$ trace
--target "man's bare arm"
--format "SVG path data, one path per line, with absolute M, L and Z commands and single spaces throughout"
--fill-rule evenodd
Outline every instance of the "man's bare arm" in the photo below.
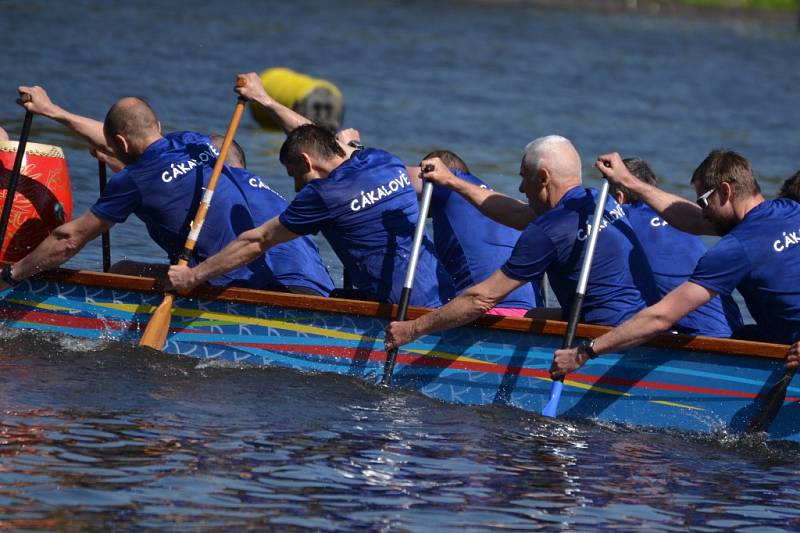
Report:
M 18 89 L 20 93 L 30 95 L 30 101 L 20 103 L 25 109 L 34 113 L 54 120 L 66 126 L 94 146 L 110 154 L 113 153 L 106 143 L 103 131 L 103 123 L 93 119 L 71 113 L 53 103 L 45 90 L 39 86 L 26 87 L 21 85 Z
M 297 238 L 299 236 L 282 225 L 277 216 L 256 228 L 243 232 L 218 253 L 192 268 L 174 265 L 170 267 L 168 274 L 167 289 L 188 290 L 206 281 L 249 263 L 265 253 L 272 246 Z
M 700 235 L 716 235 L 713 225 L 703 217 L 703 211 L 696 203 L 643 182 L 631 174 L 627 169 L 620 155 L 617 152 L 599 156 L 594 166 L 612 183 L 620 184 L 636 194 L 672 226 L 685 232 Z
M 115 225 L 111 222 L 100 218 L 88 211 L 79 217 L 58 227 L 29 254 L 12 266 L 14 280 L 19 281 L 43 271 L 49 270 L 56 267 L 65 262 L 77 253 L 89 242 Z M 0 282 L 1 287 L 6 285 Z
M 624 323 L 594 340 L 593 350 L 598 354 L 613 352 L 640 345 L 667 329 L 687 314 L 708 302 L 716 296 L 715 292 L 690 281 L 686 281 L 667 294 L 661 301 L 641 311 Z M 556 350 L 552 370 L 555 375 L 563 375 L 583 365 L 587 361 L 576 348 Z
M 421 173 L 421 177 L 429 180 L 438 185 L 446 187 L 461 195 L 478 209 L 485 216 L 501 224 L 515 229 L 522 230 L 537 216 L 526 203 L 501 193 L 465 181 L 455 176 L 438 157 L 421 161 L 422 169 L 433 167 L 433 169 Z
M 500 302 L 511 292 L 527 282 L 511 279 L 498 269 L 488 278 L 482 282 L 467 289 L 444 306 L 413 321 L 392 322 L 386 327 L 385 346 L 386 350 L 396 348 L 426 334 L 463 325 L 475 320 L 494 307 Z
M 297 113 L 278 102 L 266 93 L 259 77 L 255 72 L 239 75 L 244 78 L 246 82 L 244 86 L 235 88 L 236 92 L 246 99 L 254 101 L 260 104 L 267 110 L 275 124 L 284 130 L 285 133 L 289 133 L 301 125 L 313 123 L 309 119 Z

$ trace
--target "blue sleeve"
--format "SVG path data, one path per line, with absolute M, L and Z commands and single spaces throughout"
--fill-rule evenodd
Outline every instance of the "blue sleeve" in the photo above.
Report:
M 557 251 L 555 246 L 544 230 L 535 224 L 530 224 L 523 232 L 517 242 L 508 261 L 500 268 L 506 275 L 514 279 L 528 281 L 539 280 L 557 256 Z
M 142 201 L 140 192 L 138 188 L 130 177 L 129 173 L 124 170 L 112 177 L 105 188 L 100 197 L 90 209 L 97 217 L 116 223 L 121 223 L 125 221 L 131 213 L 140 207 Z
M 309 184 L 300 191 L 279 218 L 280 223 L 295 234 L 302 235 L 315 234 L 332 220 L 330 211 L 320 197 L 317 191 Z
M 724 237 L 699 260 L 695 269 L 689 280 L 703 287 L 723 295 L 729 295 L 739 284 L 751 269 L 750 262 L 739 241 L 732 237 L 726 238 Z

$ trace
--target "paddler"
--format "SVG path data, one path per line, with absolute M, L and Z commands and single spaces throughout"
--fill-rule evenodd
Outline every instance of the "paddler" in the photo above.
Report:
M 36 273 L 56 267 L 73 256 L 92 240 L 132 214 L 136 214 L 145 224 L 151 237 L 168 255 L 171 262 L 175 262 L 182 250 L 203 187 L 209 180 L 218 152 L 207 136 L 189 131 L 162 135 L 160 123 L 154 111 L 144 100 L 134 97 L 122 98 L 111 107 L 103 123 L 67 112 L 53 103 L 41 87 L 20 87 L 20 94 L 30 94 L 31 100 L 22 104 L 27 110 L 66 124 L 90 142 L 99 154 L 108 154 L 125 167 L 111 178 L 101 196 L 86 213 L 58 228 L 25 258 L 4 268 L 0 274 L 0 289 L 11 286 Z M 257 218 L 267 207 L 282 200 L 256 177 L 243 170 L 225 166 L 208 214 L 190 263 L 195 264 L 216 253 L 239 233 L 251 229 L 265 220 Z M 297 276 L 308 276 L 310 272 L 325 272 L 323 277 L 297 287 L 276 278 L 266 257 L 254 257 L 247 265 L 209 280 L 212 285 L 307 292 L 312 285 L 316 294 L 327 295 L 333 285 L 312 243 L 306 252 L 319 264 L 310 266 L 301 265 Z M 251 210 L 252 204 L 257 204 L 259 209 Z
M 570 141 L 564 137 L 553 135 L 536 139 L 527 145 L 520 166 L 521 181 L 519 190 L 527 196 L 528 204 L 502 194 L 456 178 L 439 159 L 425 160 L 421 165 L 433 165 L 433 170 L 424 173 L 424 177 L 463 195 L 484 214 L 503 224 L 523 230 L 509 259 L 485 281 L 468 289 L 447 305 L 413 321 L 393 322 L 386 327 L 385 348 L 390 350 L 428 333 L 463 325 L 476 319 L 499 302 L 513 290 L 531 281 L 538 282 L 545 272 L 563 309 L 569 309 L 576 288 L 588 234 L 587 228 L 595 208 L 597 191 L 582 186 L 580 156 Z M 590 323 L 613 325 L 620 323 L 646 306 L 642 291 L 655 291 L 652 274 L 623 210 L 613 199 L 608 199 L 583 307 L 582 319 Z M 546 318 L 562 318 L 561 309 L 535 310 L 531 315 Z
M 245 264 L 277 244 L 321 231 L 341 261 L 353 284 L 367 299 L 395 303 L 399 301 L 418 215 L 417 198 L 403 162 L 393 155 L 382 150 L 341 143 L 326 129 L 315 125 L 268 96 L 255 72 L 244 75 L 247 85 L 235 89 L 242 97 L 260 103 L 288 135 L 280 150 L 280 159 L 293 179 L 298 194 L 283 213 L 251 231 L 244 232 L 220 253 L 193 268 L 173 266 L 169 271 L 170 285 L 177 289 L 187 289 Z M 449 277 L 434 255 L 432 242 L 426 238 L 420 254 L 411 301 L 412 305 L 436 307 L 452 297 L 453 289 Z
M 434 185 L 429 212 L 433 229 L 433 241 L 437 255 L 453 280 L 457 294 L 485 280 L 508 259 L 520 235 L 518 230 L 498 223 L 487 217 L 482 216 L 478 210 L 460 195 L 441 185 Z M 541 286 L 527 283 L 510 293 L 492 309 L 486 313 L 491 315 L 523 317 L 531 308 L 543 306 Z M 447 150 L 438 150 L 425 155 L 424 160 L 438 158 L 455 177 L 485 189 L 491 189 L 487 183 L 471 173 L 466 163 L 454 152 Z M 412 171 L 411 176 L 420 193 L 422 189 L 422 183 Z
M 660 298 L 689 278 L 699 259 L 707 252 L 707 247 L 698 236 L 681 231 L 666 222 L 633 192 L 616 182 L 610 188 L 609 192 L 622 207 L 642 246 L 654 275 Z M 718 295 L 708 303 L 689 313 L 674 324 L 671 330 L 690 335 L 700 335 L 726 338 L 742 326 L 742 318 L 738 306 L 730 295 Z M 632 175 L 641 181 L 656 187 L 657 178 L 645 160 L 627 157 L 623 162 Z
M 735 289 L 739 290 L 756 324 L 750 328 L 747 337 L 753 340 L 792 344 L 800 339 L 800 204 L 790 199 L 765 200 L 748 161 L 735 151 L 721 149 L 713 151 L 694 171 L 691 181 L 697 195 L 696 203 L 668 193 L 635 178 L 627 169 L 618 152 L 600 156 L 595 166 L 612 182 L 620 184 L 636 194 L 667 222 L 679 229 L 697 234 L 723 236 L 698 262 L 691 277 L 660 300 L 620 326 L 588 343 L 577 348 L 556 351 L 551 373 L 556 377 L 573 371 L 598 354 L 614 352 L 639 345 L 666 329 L 683 317 L 720 294 L 729 295 Z M 795 343 L 790 352 L 787 366 L 798 365 L 798 347 Z

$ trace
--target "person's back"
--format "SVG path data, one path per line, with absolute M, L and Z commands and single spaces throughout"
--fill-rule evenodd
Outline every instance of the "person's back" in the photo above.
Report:
M 750 312 L 758 327 L 758 332 L 752 337 L 769 342 L 789 343 L 800 340 L 800 244 L 800 203 L 787 198 L 762 202 L 750 210 L 741 222 L 731 229 L 699 263 L 690 280 L 719 293 L 729 293 L 736 287 L 741 293 Z
M 430 207 L 433 229 L 433 240 L 437 256 L 451 277 L 457 294 L 487 278 L 508 259 L 520 235 L 519 231 L 500 224 L 484 216 L 462 196 L 443 186 L 434 185 Z M 527 310 L 543 305 L 543 299 L 538 285 L 526 284 L 510 293 L 496 308 Z M 451 166 L 451 172 L 459 178 L 485 188 L 489 188 L 483 181 L 468 172 Z M 441 157 L 440 153 L 433 153 L 424 158 Z
M 628 218 L 642 245 L 651 267 L 659 293 L 661 298 L 689 278 L 700 258 L 709 250 L 699 237 L 673 228 L 646 204 L 640 203 L 623 205 Z M 676 330 L 690 335 L 702 335 L 718 337 L 730 337 L 732 333 L 742 326 L 742 318 L 738 307 L 730 295 L 719 295 L 712 300 L 684 317 L 676 323 Z
M 301 237 L 270 248 L 265 255 L 265 259 L 275 279 L 275 286 L 264 288 L 295 292 L 303 292 L 328 296 L 335 287 L 327 270 L 321 260 L 317 246 L 309 237 Z M 259 225 L 281 214 L 288 205 L 285 199 L 272 189 L 257 176 L 242 168 L 231 168 L 230 173 L 237 181 L 249 208 L 255 223 Z M 237 235 L 251 227 L 235 228 Z M 304 292 L 302 288 L 309 289 Z
M 570 309 L 579 277 L 588 236 L 588 229 L 595 209 L 598 191 L 577 185 L 564 194 L 556 206 L 539 216 L 524 231 L 511 258 L 501 269 L 512 278 L 523 279 L 523 272 L 546 270 L 550 284 L 562 308 L 566 310 Z M 623 210 L 612 198 L 608 197 L 592 264 L 592 268 L 583 305 L 582 321 L 595 324 L 614 325 L 621 323 L 646 305 L 640 287 L 655 291 L 651 272 Z
M 698 236 L 683 232 L 668 224 L 654 210 L 628 189 L 619 185 L 612 185 L 610 192 L 622 205 L 641 245 L 653 273 L 658 292 L 658 300 L 688 279 L 700 258 L 707 252 L 707 248 Z M 730 295 L 719 295 L 710 302 L 690 313 L 677 322 L 675 329 L 680 332 L 692 335 L 703 335 L 719 337 L 730 337 L 734 331 L 742 326 L 742 318 L 738 307 Z M 637 158 L 627 158 L 624 162 L 629 171 L 640 180 L 653 186 L 657 184 L 658 179 L 645 161 Z
M 321 231 L 343 264 L 355 288 L 363 292 L 366 297 L 385 302 L 398 303 L 410 256 L 414 231 L 419 215 L 416 194 L 406 173 L 405 164 L 396 157 L 382 150 L 366 148 L 357 151 L 333 169 L 327 176 L 313 179 L 302 187 L 293 201 L 280 217 L 280 223 L 295 234 L 303 235 Z M 437 260 L 433 251 L 433 244 L 426 237 L 421 247 L 410 304 L 437 308 L 453 296 L 453 290 L 449 277 Z M 312 126 L 302 126 L 290 134 L 282 150 L 281 160 L 288 166 L 294 166 L 293 158 L 285 155 L 302 135 L 324 135 Z
M 168 255 L 171 263 L 176 262 L 182 250 L 200 200 L 209 180 L 218 154 L 207 136 L 191 132 L 177 132 L 165 136 L 149 145 L 143 154 L 111 178 L 101 196 L 91 209 L 95 215 L 116 223 L 123 222 L 131 214 L 136 214 L 145 224 L 151 237 Z M 193 265 L 215 254 L 244 230 L 253 228 L 259 224 L 250 211 L 247 196 L 237 182 L 230 168 L 226 166 L 221 174 L 203 227 L 189 263 Z M 247 265 L 210 280 L 212 285 L 263 288 L 278 284 L 267 263 L 261 258 Z

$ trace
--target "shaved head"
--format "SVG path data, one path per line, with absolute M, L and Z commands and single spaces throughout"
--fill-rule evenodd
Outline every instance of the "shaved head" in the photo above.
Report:
M 138 139 L 160 134 L 160 127 L 158 119 L 155 113 L 148 103 L 139 97 L 126 97 L 117 101 L 109 110 L 104 121 L 104 133 L 107 138 L 112 138 L 116 135 L 123 135 L 132 139 Z
M 523 156 L 522 166 L 534 175 L 542 168 L 546 168 L 555 180 L 580 179 L 582 170 L 580 157 L 577 151 L 569 140 L 555 134 L 535 139 L 526 146 Z

